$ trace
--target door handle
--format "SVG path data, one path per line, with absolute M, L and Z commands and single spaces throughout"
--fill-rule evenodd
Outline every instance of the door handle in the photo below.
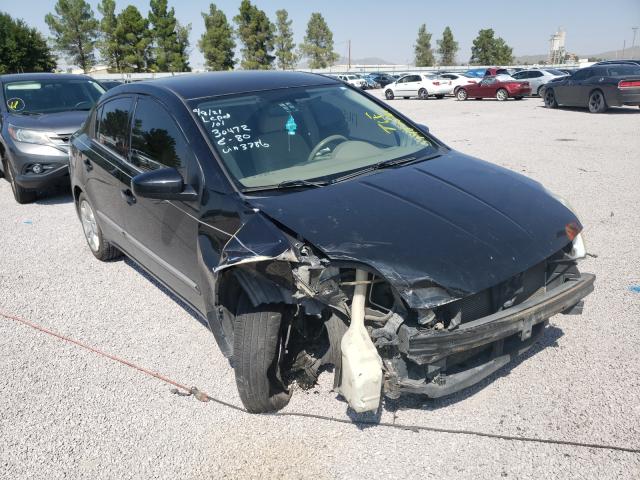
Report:
M 83 163 L 85 166 L 86 171 L 89 172 L 93 169 L 93 167 L 90 160 L 87 158 L 86 157 L 83 161 Z
M 123 189 L 125 190 L 121 190 L 121 194 L 122 198 L 126 201 L 128 205 L 132 205 L 136 203 L 136 199 L 130 189 Z

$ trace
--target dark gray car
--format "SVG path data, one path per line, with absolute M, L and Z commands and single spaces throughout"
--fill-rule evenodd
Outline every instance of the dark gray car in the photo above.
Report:
M 68 144 L 70 136 L 82 125 L 88 113 L 104 92 L 104 88 L 88 76 L 44 73 L 14 74 L 0 76 L 0 170 L 11 184 L 15 198 L 18 203 L 28 203 L 35 200 L 37 190 L 62 182 L 68 182 Z

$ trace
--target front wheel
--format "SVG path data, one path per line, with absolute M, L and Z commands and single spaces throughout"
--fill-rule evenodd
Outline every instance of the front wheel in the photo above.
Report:
M 604 95 L 600 90 L 596 90 L 590 94 L 588 104 L 589 111 L 592 113 L 602 113 L 608 109 Z
M 234 322 L 234 366 L 237 386 L 242 403 L 250 413 L 262 413 L 280 410 L 288 404 L 291 396 L 291 391 L 285 386 L 281 373 L 281 365 L 283 354 L 283 342 L 282 321 L 286 310 L 283 305 L 273 304 L 265 304 L 254 307 L 245 293 L 240 299 Z
M 507 91 L 504 89 L 499 89 L 496 93 L 496 99 L 499 101 L 503 101 L 507 100 L 509 96 Z
M 468 96 L 468 95 L 465 89 L 461 88 L 458 91 L 456 96 L 459 101 L 463 101 L 467 100 Z
M 15 177 L 15 173 L 13 169 L 8 160 L 4 162 L 4 168 L 7 181 L 10 183 L 12 190 L 13 196 L 17 203 L 22 204 L 26 204 L 34 202 L 36 199 L 36 192 L 33 190 L 29 190 L 22 187 L 16 182 Z
M 418 95 L 419 99 L 423 100 L 427 100 L 429 96 L 427 90 L 423 88 L 418 91 Z
M 394 94 L 392 90 L 391 89 L 387 89 L 385 92 L 385 96 L 387 100 L 393 100 L 394 98 Z

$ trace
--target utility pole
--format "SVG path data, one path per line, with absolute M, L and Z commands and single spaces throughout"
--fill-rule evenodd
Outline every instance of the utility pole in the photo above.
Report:
M 636 37 L 637 31 L 638 31 L 640 27 L 639 27 L 635 26 L 637 27 L 632 27 L 633 34 L 632 47 L 631 46 L 632 50 L 635 46 Z
M 626 46 L 626 38 L 623 42 L 622 57 L 623 60 L 624 58 Z
M 349 72 L 351 69 L 351 40 L 348 40 L 348 66 Z

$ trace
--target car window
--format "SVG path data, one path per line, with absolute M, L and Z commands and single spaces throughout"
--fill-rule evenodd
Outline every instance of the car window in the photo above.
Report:
M 529 78 L 528 76 L 529 72 L 526 72 L 522 71 L 524 72 L 518 72 L 513 75 L 512 74 L 513 78 L 518 79 L 522 79 Z
M 546 69 L 547 72 L 553 75 L 558 76 L 562 76 L 566 75 L 566 72 L 563 72 L 559 70 L 553 69 Z
M 409 81 L 414 82 L 420 82 L 422 79 L 423 78 L 419 75 L 414 75 L 410 77 L 412 79 Z
M 538 78 L 544 76 L 544 75 L 542 72 L 538 71 L 531 71 L 529 77 L 527 78 Z
M 575 72 L 572 76 L 572 80 L 583 80 L 592 76 L 592 69 L 588 68 L 580 70 L 579 70 Z
M 382 161 L 411 156 L 419 157 L 435 152 L 436 147 L 427 136 L 382 106 L 363 95 L 343 86 L 332 86 L 290 88 L 191 101 L 192 108 L 228 170 L 243 187 L 259 188 L 290 180 L 329 179 Z
M 119 97 L 103 104 L 100 109 L 100 115 L 97 130 L 96 140 L 101 144 L 126 158 L 128 152 L 129 138 L 129 123 L 132 100 L 130 97 Z
M 403 77 L 397 80 L 397 83 L 404 83 L 408 82 L 410 77 L 406 76 L 407 77 Z
M 7 106 L 11 113 L 26 114 L 56 113 L 66 111 L 79 110 L 90 111 L 104 92 L 104 88 L 96 82 L 81 77 L 77 79 L 41 79 L 33 81 L 21 81 L 4 83 L 3 88 Z
M 622 65 L 608 66 L 606 69 L 609 76 L 637 75 L 640 75 L 640 66 L 635 66 L 630 64 L 628 65 Z
M 136 105 L 133 122 L 131 137 L 131 163 L 143 170 L 152 170 L 164 167 L 173 167 L 185 174 L 187 163 L 187 158 L 190 153 L 190 149 L 184 136 L 167 110 L 152 98 L 140 97 Z

